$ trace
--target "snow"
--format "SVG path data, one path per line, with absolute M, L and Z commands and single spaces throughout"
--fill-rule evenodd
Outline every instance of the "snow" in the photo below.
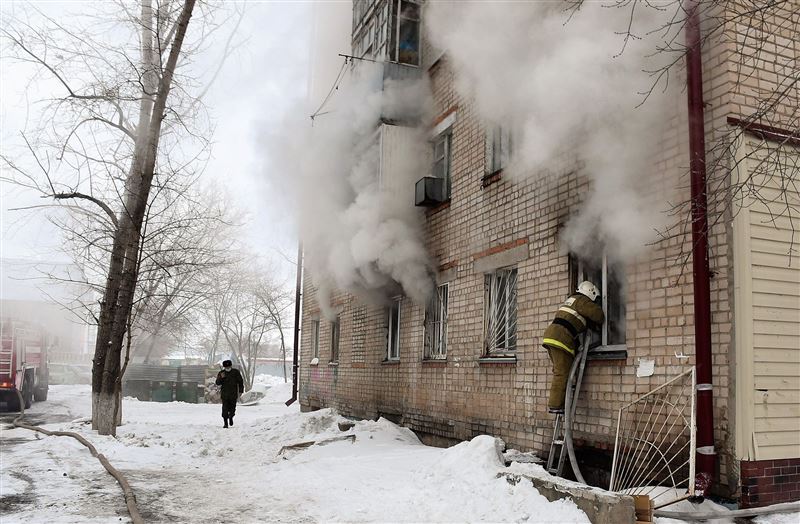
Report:
M 296 403 L 289 408 L 283 404 L 291 395 L 291 385 L 276 377 L 259 376 L 253 389 L 265 390 L 266 396 L 258 405 L 238 407 L 234 428 L 222 429 L 219 405 L 141 402 L 131 398 L 123 399 L 124 424 L 118 430 L 117 438 L 98 436 L 85 421 L 90 413 L 89 386 L 52 386 L 48 402 L 34 404 L 29 418 L 60 416 L 65 421 L 45 426 L 49 429 L 76 431 L 86 435 L 130 481 L 146 522 L 242 522 L 265 521 L 300 522 L 561 522 L 584 523 L 589 519 L 570 501 L 549 502 L 528 483 L 511 484 L 496 475 L 505 469 L 499 453 L 503 443 L 493 437 L 481 436 L 448 449 L 424 446 L 413 433 L 384 419 L 357 422 L 344 433 L 337 426 L 343 418 L 330 409 L 301 414 Z M 37 436 L 25 429 L 6 429 L 1 438 L 19 441 L 4 447 L 1 499 L 14 502 L 4 513 L 3 522 L 110 522 L 129 521 L 119 487 L 82 446 L 70 438 Z M 300 449 L 282 449 L 286 446 L 313 440 L 320 444 Z M 355 440 L 322 441 L 354 435 Z
M 116 438 L 98 436 L 86 422 L 90 409 L 88 385 L 52 386 L 48 402 L 36 403 L 29 412 L 31 419 L 60 420 L 45 427 L 81 432 L 130 480 L 145 521 L 178 523 L 279 521 L 288 522 L 486 522 L 587 523 L 587 517 L 569 499 L 549 503 L 528 481 L 512 485 L 497 474 L 507 472 L 547 475 L 538 464 L 516 464 L 506 469 L 502 460 L 502 440 L 483 435 L 447 449 L 424 446 L 411 431 L 384 420 L 358 421 L 344 433 L 338 427 L 343 418 L 330 409 L 301 414 L 297 403 L 287 408 L 284 403 L 291 395 L 291 385 L 276 377 L 260 376 L 255 385 L 267 394 L 258 405 L 238 407 L 234 428 L 222 429 L 219 405 L 141 402 L 127 397 L 123 402 L 124 421 Z M 4 429 L 0 505 L 3 509 L 3 523 L 30 522 L 125 522 L 129 521 L 120 488 L 86 449 L 69 437 L 44 437 L 22 429 Z M 758 524 L 781 524 L 795 521 L 771 517 Z M 289 449 L 283 447 L 316 440 L 310 447 Z M 669 519 L 658 519 L 658 524 L 674 524 Z

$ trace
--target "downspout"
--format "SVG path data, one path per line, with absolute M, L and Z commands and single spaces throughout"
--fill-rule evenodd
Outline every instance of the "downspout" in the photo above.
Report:
M 298 398 L 298 373 L 299 351 L 300 340 L 299 339 L 301 316 L 301 292 L 303 264 L 303 254 L 302 241 L 298 240 L 298 249 L 296 261 L 296 286 L 295 303 L 294 322 L 293 345 L 292 386 L 292 397 L 284 403 L 288 406 L 295 402 Z
M 710 277 L 708 253 L 708 228 L 704 116 L 700 21 L 698 12 L 699 0 L 687 0 L 687 19 L 685 33 L 687 52 L 686 56 L 691 187 L 692 250 L 695 336 L 696 352 L 695 360 L 697 373 L 697 438 L 695 489 L 699 495 L 704 495 L 711 486 L 715 475 L 715 462 L 713 410 L 711 335 Z

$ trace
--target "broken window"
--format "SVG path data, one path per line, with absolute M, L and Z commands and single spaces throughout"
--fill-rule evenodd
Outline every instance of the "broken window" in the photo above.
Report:
M 312 359 L 319 359 L 320 332 L 320 320 L 312 320 Z
M 399 360 L 400 356 L 400 311 L 401 299 L 397 298 L 393 302 L 391 306 L 387 308 L 387 322 L 386 326 L 387 336 L 387 344 L 386 361 Z
M 433 143 L 433 155 L 432 176 L 439 179 L 443 180 L 442 187 L 442 201 L 450 199 L 451 187 L 451 132 L 448 130 L 438 136 Z
M 489 355 L 514 351 L 516 347 L 517 295 L 517 268 L 501 269 L 485 275 L 485 353 Z
M 449 288 L 448 284 L 441 284 L 436 290 L 426 307 L 425 320 L 424 359 L 442 359 L 446 358 L 447 335 L 447 320 L 448 294 Z
M 512 150 L 512 134 L 508 126 L 494 126 L 487 132 L 486 143 L 486 174 L 493 174 L 507 167 L 510 161 Z
M 330 358 L 330 362 L 339 362 L 339 352 L 340 330 L 340 320 L 338 316 L 336 320 L 331 322 L 331 337 Z
M 585 280 L 591 281 L 601 292 L 601 303 L 605 316 L 605 321 L 599 333 L 591 330 L 590 339 L 590 346 L 613 346 L 626 345 L 626 318 L 624 290 L 624 276 L 623 269 L 620 264 L 610 263 L 605 253 L 601 250 L 599 255 L 582 257 L 570 254 L 570 291 L 574 293 L 579 283 Z

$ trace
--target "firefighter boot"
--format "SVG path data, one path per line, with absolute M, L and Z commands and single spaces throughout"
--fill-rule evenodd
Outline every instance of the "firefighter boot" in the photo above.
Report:
M 223 428 L 227 428 L 229 427 L 228 424 L 228 419 L 226 418 L 222 419 L 224 420 L 224 424 Z
M 231 417 L 233 416 L 229 417 L 228 421 L 230 426 L 232 427 L 234 425 L 233 421 L 233 417 Z

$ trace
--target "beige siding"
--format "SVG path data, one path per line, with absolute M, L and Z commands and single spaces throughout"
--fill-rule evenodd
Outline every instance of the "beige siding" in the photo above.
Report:
M 772 176 L 776 171 L 763 167 L 770 164 L 752 155 L 755 137 L 742 147 L 740 155 L 744 174 L 752 178 L 749 187 L 757 191 L 760 199 L 748 194 L 734 219 L 737 382 L 737 453 L 740 459 L 759 460 L 800 457 L 800 217 L 793 216 L 800 206 L 800 194 L 797 189 L 796 170 L 793 174 L 795 184 L 785 184 L 785 176 Z M 787 157 L 800 162 L 800 151 L 784 145 L 783 151 Z

